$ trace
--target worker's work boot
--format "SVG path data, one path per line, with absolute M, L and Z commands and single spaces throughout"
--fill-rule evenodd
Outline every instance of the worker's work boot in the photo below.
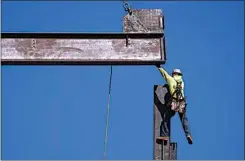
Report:
M 189 144 L 193 144 L 192 138 L 191 135 L 188 135 L 186 136 Z

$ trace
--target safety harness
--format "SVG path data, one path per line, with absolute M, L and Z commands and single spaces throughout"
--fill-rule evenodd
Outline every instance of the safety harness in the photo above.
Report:
M 182 86 L 182 81 L 178 81 L 180 82 L 176 81 L 177 85 L 176 84 L 176 88 L 174 92 L 171 97 L 171 100 L 175 98 L 173 97 L 176 93 L 176 101 L 178 102 L 183 100 L 184 98 L 182 94 L 182 88 L 181 84 Z
M 184 101 L 186 106 L 186 101 L 184 96 L 183 98 L 182 92 L 182 88 L 181 84 L 182 86 L 182 81 L 178 82 L 176 80 L 176 84 L 178 85 L 176 85 L 174 93 L 172 94 L 169 100 L 169 101 L 168 105 L 171 106 L 172 106 L 173 98 L 174 100 L 177 104 L 179 104 Z M 177 98 L 173 97 L 176 93 L 176 97 Z M 178 109 L 180 110 L 180 106 Z M 185 107 L 183 110 L 185 111 Z

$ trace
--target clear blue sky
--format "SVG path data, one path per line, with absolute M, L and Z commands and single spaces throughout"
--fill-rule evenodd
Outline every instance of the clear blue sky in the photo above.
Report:
M 163 10 L 165 16 L 167 55 L 168 60 L 164 68 L 170 72 L 176 67 L 183 69 L 186 88 L 186 94 L 188 98 L 188 116 L 194 141 L 194 145 L 188 145 L 177 114 L 173 119 L 172 128 L 172 140 L 178 142 L 178 159 L 244 159 L 244 2 L 136 2 L 131 2 L 133 8 L 159 8 Z M 103 151 L 110 66 L 2 66 L 2 159 L 103 159 Z M 114 66 L 113 71 L 111 113 L 107 159 L 153 159 L 153 85 L 165 83 L 157 69 L 153 66 Z M 124 12 L 121 2 L 2 2 L 2 31 L 7 32 L 121 32 Z

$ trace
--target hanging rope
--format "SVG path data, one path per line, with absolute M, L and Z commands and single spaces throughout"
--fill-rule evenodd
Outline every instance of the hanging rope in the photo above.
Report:
M 112 76 L 112 64 L 110 68 L 110 73 L 109 88 L 108 100 L 107 111 L 106 125 L 105 134 L 104 149 L 104 160 L 106 160 L 107 151 L 108 137 L 109 120 L 110 112 L 110 106 L 111 92 Z M 129 13 L 128 14 L 132 15 L 130 14 L 132 14 L 132 10 L 128 3 L 124 0 L 123 1 L 123 6 L 125 11 Z
M 106 124 L 105 135 L 104 150 L 104 160 L 106 160 L 107 149 L 108 135 L 108 129 L 109 121 L 110 107 L 111 90 L 112 75 L 112 66 L 111 64 L 110 73 L 109 88 L 108 102 L 107 109 L 107 113 Z

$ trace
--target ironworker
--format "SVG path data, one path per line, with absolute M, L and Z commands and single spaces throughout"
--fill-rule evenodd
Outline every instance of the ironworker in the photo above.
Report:
M 167 121 L 169 121 L 170 120 L 172 116 L 174 116 L 176 112 L 178 112 L 185 134 L 189 144 L 193 144 L 192 139 L 188 123 L 188 120 L 186 114 L 186 107 L 187 105 L 184 93 L 184 86 L 183 75 L 180 69 L 174 69 L 171 77 L 160 65 L 156 65 L 163 77 L 166 81 L 168 85 L 169 92 L 171 96 L 167 103 L 167 107 L 168 109 L 166 115 L 165 113 L 165 118 L 163 118 L 163 121 L 161 125 L 161 130 L 160 137 L 165 136 L 166 136 L 165 130 L 166 132 Z

